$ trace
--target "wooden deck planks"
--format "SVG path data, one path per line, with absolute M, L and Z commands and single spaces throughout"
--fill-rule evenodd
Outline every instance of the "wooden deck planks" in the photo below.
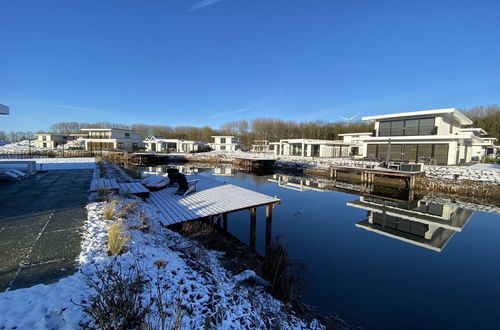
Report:
M 118 183 L 119 189 L 119 193 L 122 194 L 131 194 L 139 196 L 139 197 L 148 198 L 150 194 L 149 190 L 141 184 L 136 182 L 131 182 L 133 183 Z
M 101 189 L 105 189 L 113 191 L 119 191 L 119 188 L 118 184 L 115 179 L 96 178 L 91 181 L 90 190 L 92 193 Z
M 176 188 L 168 188 L 155 192 L 151 192 L 149 200 L 156 209 L 160 215 L 161 220 L 167 225 L 221 214 L 255 207 L 269 204 L 280 203 L 279 199 L 229 184 L 225 184 L 206 178 L 201 178 L 197 191 L 185 196 L 175 194 Z

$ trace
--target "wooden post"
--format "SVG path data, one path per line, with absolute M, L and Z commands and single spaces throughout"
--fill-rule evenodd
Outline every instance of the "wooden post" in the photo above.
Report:
M 256 208 L 251 208 L 250 211 L 250 233 L 249 244 L 251 249 L 255 249 L 256 231 Z
M 272 210 L 274 206 L 273 204 L 270 204 L 266 206 L 266 224 L 265 241 L 265 245 L 266 251 L 269 246 L 271 242 L 272 236 Z
M 227 231 L 227 221 L 228 215 L 229 214 L 225 213 L 223 215 L 223 230 L 226 231 Z

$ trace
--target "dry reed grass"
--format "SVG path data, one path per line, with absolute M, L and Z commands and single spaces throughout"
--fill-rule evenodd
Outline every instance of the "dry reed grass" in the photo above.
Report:
M 116 222 L 108 226 L 108 254 L 113 255 L 117 255 L 121 254 L 125 251 L 125 247 L 127 243 L 130 239 L 130 235 L 125 234 L 123 226 L 121 222 Z

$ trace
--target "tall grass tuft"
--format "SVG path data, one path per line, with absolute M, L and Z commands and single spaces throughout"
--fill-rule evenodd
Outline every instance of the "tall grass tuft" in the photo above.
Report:
M 126 243 L 130 240 L 131 236 L 124 233 L 123 225 L 119 222 L 116 222 L 108 226 L 108 254 L 113 255 L 118 255 L 123 253 L 125 249 Z
M 106 203 L 103 208 L 103 218 L 107 220 L 113 220 L 119 217 L 117 211 L 117 204 L 115 203 Z

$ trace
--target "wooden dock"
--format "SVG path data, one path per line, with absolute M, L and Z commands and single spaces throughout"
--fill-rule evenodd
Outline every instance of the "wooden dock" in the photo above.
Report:
M 239 187 L 234 185 L 222 183 L 205 177 L 197 176 L 190 176 L 189 179 L 199 179 L 197 191 L 184 196 L 175 194 L 177 187 L 172 187 L 150 193 L 150 197 L 148 200 L 155 209 L 160 220 L 163 225 L 168 226 L 192 220 L 209 219 L 220 224 L 221 219 L 223 222 L 223 228 L 227 229 L 227 215 L 230 213 L 245 210 L 250 210 L 250 247 L 255 248 L 256 212 L 256 207 L 266 206 L 266 246 L 271 241 L 271 232 L 272 210 L 276 204 L 280 204 L 280 199 Z
M 132 182 L 130 183 L 118 183 L 119 188 L 119 192 L 121 195 L 130 194 L 135 195 L 142 198 L 149 198 L 150 196 L 150 192 L 145 186 L 138 182 Z
M 423 171 L 410 172 L 391 169 L 379 168 L 365 168 L 351 167 L 331 166 L 330 169 L 330 177 L 334 180 L 338 180 L 338 174 L 340 173 L 361 174 L 361 183 L 370 185 L 374 183 L 375 176 L 392 178 L 403 179 L 408 189 L 413 190 L 415 186 L 416 177 L 424 175 Z
M 90 190 L 90 192 L 96 192 L 99 190 L 106 190 L 117 193 L 119 192 L 119 186 L 116 180 L 114 179 L 96 178 L 91 181 Z
M 249 172 L 261 172 L 265 171 L 272 170 L 274 165 L 276 161 L 275 159 L 263 158 L 244 158 L 240 157 L 235 159 L 231 162 L 235 165 L 239 167 L 243 170 Z

